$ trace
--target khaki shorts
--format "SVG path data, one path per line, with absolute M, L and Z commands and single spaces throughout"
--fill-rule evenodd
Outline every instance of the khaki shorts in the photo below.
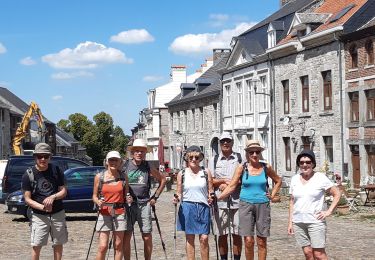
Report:
M 270 212 L 271 210 L 269 202 L 265 203 L 255 204 L 240 201 L 239 208 L 239 234 L 242 236 L 254 236 L 255 234 L 254 228 L 256 227 L 256 235 L 260 237 L 270 237 L 270 231 L 271 219 Z
M 229 220 L 231 229 L 230 230 L 231 234 L 239 235 L 239 210 L 237 209 L 230 209 L 230 220 L 228 217 L 228 209 L 220 209 L 216 210 L 215 211 L 215 219 L 214 228 L 215 234 L 220 236 L 223 235 L 229 234 L 229 228 L 228 230 L 229 224 Z
M 326 222 L 320 222 L 318 223 L 293 223 L 293 227 L 295 232 L 295 237 L 298 245 L 302 247 L 309 246 L 311 245 L 312 248 L 325 248 L 326 242 L 326 233 L 327 229 Z
M 112 216 L 99 214 L 97 223 L 96 227 L 96 231 L 100 232 L 101 231 L 123 231 L 127 230 L 127 218 L 125 214 L 115 215 L 112 219 Z
M 127 212 L 128 212 L 128 229 L 126 229 L 130 231 L 133 230 L 135 222 L 138 222 L 139 227 L 141 232 L 144 233 L 151 233 L 152 231 L 152 222 L 151 211 L 151 207 L 149 203 L 133 203 Z
M 53 214 L 44 215 L 32 213 L 31 220 L 31 246 L 43 246 L 47 245 L 48 237 L 51 236 L 52 241 L 53 245 L 60 245 L 65 244 L 68 240 L 68 234 L 66 222 L 65 217 L 65 212 L 66 211 L 62 210 Z

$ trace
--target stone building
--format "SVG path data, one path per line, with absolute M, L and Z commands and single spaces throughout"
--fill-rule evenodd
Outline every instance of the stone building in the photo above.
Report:
M 351 180 L 355 188 L 370 183 L 374 183 L 375 169 L 375 65 L 374 61 L 375 33 L 375 1 L 368 1 L 361 9 L 348 23 L 344 30 L 344 35 L 341 37 L 344 43 L 345 59 L 345 93 L 346 99 L 344 112 L 346 120 L 346 126 L 349 133 L 346 140 L 349 148 L 347 151 L 349 179 Z
M 348 21 L 354 14 L 363 10 L 364 0 L 348 1 L 324 0 L 320 1 L 312 1 L 308 7 L 295 14 L 287 35 L 282 41 L 275 46 L 266 50 L 273 62 L 271 68 L 274 79 L 275 117 L 276 137 L 275 141 L 278 172 L 287 178 L 295 174 L 297 169 L 295 160 L 301 149 L 313 149 L 317 158 L 317 170 L 325 170 L 329 172 L 337 172 L 341 174 L 347 174 L 346 140 L 348 132 L 344 130 L 345 115 L 344 111 L 345 101 L 345 95 L 343 95 L 344 67 L 344 48 L 340 37 L 344 32 Z
M 294 13 L 304 8 L 310 4 L 311 0 L 301 0 L 288 3 L 282 3 L 282 7 L 276 12 L 240 35 L 233 38 L 232 43 L 232 53 L 225 67 L 222 71 L 223 103 L 223 131 L 231 132 L 234 137 L 234 150 L 241 152 L 244 157 L 244 147 L 248 139 L 258 139 L 266 149 L 263 153 L 264 159 L 270 163 L 273 163 L 274 159 L 271 155 L 275 154 L 275 148 L 271 145 L 276 141 L 272 139 L 275 129 L 272 121 L 274 111 L 272 109 L 274 99 L 271 98 L 272 82 L 269 57 L 265 50 L 273 47 L 285 37 L 292 20 Z
M 136 127 L 132 129 L 133 135 L 133 139 L 138 138 L 144 139 L 153 150 L 145 156 L 147 160 L 158 160 L 158 150 L 159 138 L 163 140 L 165 161 L 170 161 L 169 154 L 169 140 L 168 136 L 169 132 L 169 115 L 168 110 L 165 104 L 170 101 L 180 93 L 180 85 L 184 83 L 191 83 L 205 72 L 208 68 L 212 66 L 212 59 L 207 59 L 205 63 L 201 65 L 201 68 L 191 75 L 187 75 L 186 70 L 186 66 L 182 65 L 171 65 L 171 81 L 168 83 L 150 90 L 147 92 L 148 106 L 139 112 L 139 121 Z
M 219 152 L 218 138 L 220 134 L 220 124 L 221 78 L 218 70 L 223 68 L 230 54 L 230 50 L 224 49 L 215 49 L 213 57 L 213 66 L 211 67 L 191 84 L 180 84 L 181 93 L 168 103 L 166 105 L 168 109 L 170 117 L 169 122 L 169 155 L 171 168 L 181 169 L 183 166 L 183 162 L 182 158 L 183 152 L 188 146 L 195 145 L 199 146 L 202 150 L 206 160 L 202 163 L 206 165 L 208 159 Z

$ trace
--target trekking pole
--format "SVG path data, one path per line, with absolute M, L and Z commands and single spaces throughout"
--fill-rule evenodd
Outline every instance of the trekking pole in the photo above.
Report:
M 230 206 L 231 202 L 231 197 L 230 195 L 227 201 L 228 218 L 228 223 L 229 221 L 228 227 L 229 243 L 230 249 L 229 247 L 230 253 L 230 259 L 233 260 L 232 243 L 232 238 L 231 227 L 232 227 Z
M 214 204 L 210 206 L 211 210 L 211 217 L 210 221 L 211 227 L 211 231 L 214 236 L 216 252 L 216 259 L 219 260 L 219 253 L 218 246 L 217 235 L 215 234 L 213 225 L 215 216 L 214 213 L 215 213 L 214 210 L 216 201 L 215 199 L 215 195 L 216 194 L 212 193 L 209 195 L 214 199 L 213 203 Z
M 165 257 L 165 259 L 168 259 L 167 256 L 165 244 L 163 240 L 160 227 L 158 219 L 156 213 L 155 208 L 155 204 L 154 206 L 153 204 L 152 209 L 154 216 L 157 227 L 159 234 L 161 242 Z
M 115 230 L 114 223 L 114 219 L 115 211 L 113 207 L 113 205 L 111 211 L 112 228 L 112 235 L 109 243 L 107 255 L 107 260 L 108 260 L 110 251 L 113 243 L 115 243 L 114 238 L 114 228 Z M 114 251 L 114 257 L 115 255 L 115 249 L 113 245 Z
M 177 239 L 176 235 L 177 231 L 177 202 L 174 206 L 174 258 L 176 258 L 176 239 Z M 175 200 L 176 198 L 178 202 L 178 195 L 176 194 L 174 194 Z
M 128 211 L 129 219 L 131 223 L 132 231 L 133 240 L 134 244 L 134 248 L 136 259 L 137 260 L 138 260 L 137 250 L 136 243 L 134 228 L 133 220 L 132 216 L 131 207 L 131 203 L 128 203 Z
M 97 214 L 97 215 L 95 223 L 93 230 L 93 231 L 90 242 L 86 258 L 86 260 L 88 260 L 89 255 L 91 248 L 93 240 L 94 234 L 95 236 L 96 226 L 98 221 L 98 217 L 99 217 L 100 212 L 98 209 Z

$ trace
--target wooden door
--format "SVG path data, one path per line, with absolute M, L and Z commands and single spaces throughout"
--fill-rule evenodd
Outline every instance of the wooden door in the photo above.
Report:
M 359 188 L 360 186 L 360 162 L 359 151 L 355 151 L 358 149 L 352 149 L 352 160 L 353 176 L 353 180 L 354 188 Z

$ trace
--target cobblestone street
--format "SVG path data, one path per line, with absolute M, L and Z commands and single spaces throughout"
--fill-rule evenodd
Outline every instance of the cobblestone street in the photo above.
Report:
M 328 242 L 327 251 L 330 259 L 375 259 L 375 207 L 360 207 L 360 212 L 346 216 L 333 216 L 328 219 Z M 30 259 L 29 225 L 26 219 L 20 216 L 3 213 L 6 207 L 1 204 L 0 225 L 1 231 L 0 242 L 2 246 L 1 259 Z M 268 259 L 303 259 L 302 250 L 296 246 L 294 238 L 288 236 L 286 232 L 287 224 L 287 202 L 285 198 L 281 203 L 272 204 L 272 222 L 271 235 L 268 246 Z M 64 248 L 64 259 L 85 259 L 96 218 L 96 214 L 67 214 L 69 237 L 69 241 Z M 174 221 L 174 208 L 171 202 L 173 191 L 163 193 L 159 200 L 156 208 L 162 231 L 162 235 L 167 248 L 168 259 L 186 259 L 184 247 L 184 233 L 177 233 L 177 248 L 176 257 L 174 257 L 173 225 Z M 153 240 L 154 246 L 153 259 L 165 259 L 156 225 L 154 224 Z M 143 244 L 137 228 L 136 230 L 137 247 L 139 259 L 143 259 Z M 41 259 L 53 259 L 50 244 L 42 250 Z M 214 241 L 210 235 L 210 259 L 216 259 Z M 89 259 L 94 259 L 96 252 L 97 240 L 95 235 Z M 113 251 L 111 250 L 109 259 L 113 259 Z M 132 241 L 132 258 L 135 259 Z M 199 259 L 199 251 L 196 258 Z

